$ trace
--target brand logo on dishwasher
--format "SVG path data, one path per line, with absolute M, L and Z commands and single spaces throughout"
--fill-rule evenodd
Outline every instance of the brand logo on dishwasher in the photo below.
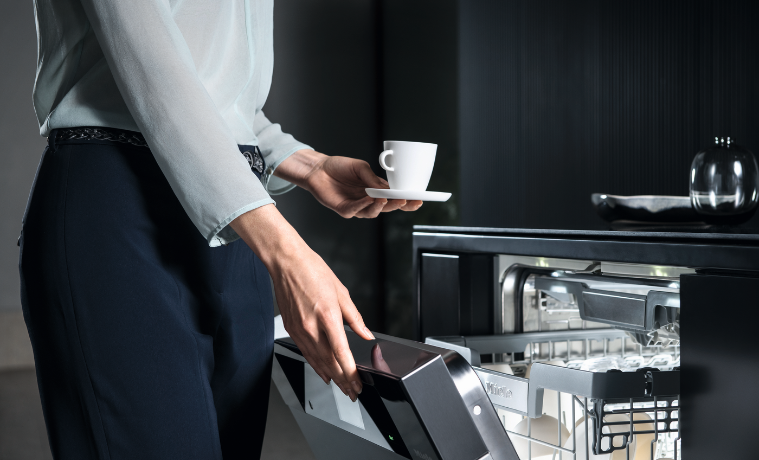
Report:
M 426 454 L 416 449 L 414 449 L 414 454 L 421 459 L 426 460 L 435 460 Z
M 513 393 L 509 389 L 490 382 L 487 382 L 485 386 L 486 392 L 489 394 L 505 398 L 511 398 Z

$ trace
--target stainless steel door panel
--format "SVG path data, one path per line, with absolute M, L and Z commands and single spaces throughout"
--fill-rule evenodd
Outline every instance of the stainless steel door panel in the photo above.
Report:
M 393 450 L 387 442 L 360 401 L 353 402 L 346 396 L 331 382 L 327 386 L 310 366 L 305 366 L 304 370 L 305 384 L 305 412 L 328 423 L 389 450 Z

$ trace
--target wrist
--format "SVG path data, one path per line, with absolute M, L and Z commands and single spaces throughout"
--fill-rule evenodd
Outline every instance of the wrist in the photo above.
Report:
M 283 264 L 287 264 L 291 260 L 296 260 L 298 255 L 309 249 L 295 229 L 286 221 L 273 204 L 269 204 L 245 213 L 238 217 L 229 224 L 235 231 L 248 245 L 261 260 L 270 272 L 278 272 Z
M 274 171 L 274 175 L 309 191 L 309 180 L 320 168 L 329 156 L 310 149 L 303 149 L 297 151 L 281 163 Z

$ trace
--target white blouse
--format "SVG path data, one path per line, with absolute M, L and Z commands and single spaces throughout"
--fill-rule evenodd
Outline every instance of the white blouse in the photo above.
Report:
M 289 191 L 294 185 L 271 175 L 274 169 L 292 153 L 308 147 L 282 131 L 279 125 L 269 121 L 262 111 L 271 84 L 273 64 L 273 0 L 34 0 L 38 39 L 38 66 L 33 98 L 42 136 L 47 136 L 52 129 L 84 126 L 109 127 L 142 132 L 156 160 L 188 215 L 211 246 L 229 243 L 238 237 L 228 224 L 242 213 L 273 202 L 269 195 Z M 259 146 L 267 164 L 263 186 L 237 148 L 238 144 Z

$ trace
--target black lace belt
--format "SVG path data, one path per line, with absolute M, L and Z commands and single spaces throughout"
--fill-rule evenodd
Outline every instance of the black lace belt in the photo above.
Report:
M 132 146 L 150 148 L 141 133 L 137 132 L 113 128 L 97 127 L 77 127 L 75 128 L 64 128 L 54 129 L 50 135 L 54 140 L 56 144 L 68 141 L 107 141 L 133 145 Z M 260 178 L 264 171 L 265 165 L 260 149 L 256 146 L 238 146 L 242 154 L 246 159 L 252 171 L 257 174 Z

